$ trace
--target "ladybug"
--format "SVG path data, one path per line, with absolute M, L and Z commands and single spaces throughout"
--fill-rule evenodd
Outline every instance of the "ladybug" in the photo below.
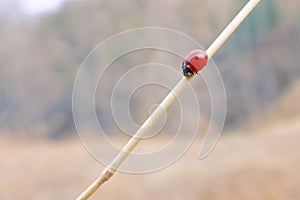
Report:
M 192 77 L 194 74 L 195 73 L 197 74 L 201 69 L 205 67 L 208 61 L 208 56 L 206 52 L 201 50 L 194 50 L 188 54 L 184 59 L 182 62 L 182 66 L 183 74 L 185 77 Z

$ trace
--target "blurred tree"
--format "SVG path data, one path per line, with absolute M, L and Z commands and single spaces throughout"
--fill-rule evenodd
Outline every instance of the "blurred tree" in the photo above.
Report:
M 0 115 L 1 129 L 8 127 L 15 130 L 27 130 L 27 134 L 36 134 L 52 137 L 58 137 L 62 133 L 73 132 L 71 109 L 71 95 L 73 82 L 76 72 L 84 58 L 94 46 L 110 36 L 126 29 L 147 26 L 157 26 L 169 28 L 181 31 L 195 38 L 206 47 L 212 42 L 225 25 L 246 1 L 239 3 L 233 0 L 222 0 L 217 2 L 217 7 L 215 1 L 185 1 L 181 0 L 171 1 L 130 1 L 89 0 L 85 1 L 68 1 L 56 14 L 40 16 L 35 24 L 17 12 L 1 12 L 0 17 Z M 266 105 L 280 97 L 282 93 L 300 74 L 297 59 L 300 44 L 299 1 L 294 1 L 290 4 L 276 0 L 264 0 L 215 57 L 215 60 L 219 66 L 227 89 L 228 105 L 227 127 L 235 128 L 246 121 L 245 117 L 250 117 L 256 112 L 260 111 Z M 136 64 L 148 60 L 159 60 L 159 55 L 152 53 L 142 55 L 137 59 L 124 57 L 122 66 L 107 73 L 111 80 L 116 80 L 123 71 L 118 70 L 124 65 L 127 69 Z M 100 117 L 107 129 L 112 128 L 114 123 L 112 118 L 106 116 L 110 105 L 106 97 L 98 98 Z M 141 100 L 139 104 L 133 111 L 138 118 L 138 110 L 143 109 L 144 104 Z M 111 84 L 105 84 L 104 92 L 108 97 L 112 88 Z M 210 103 L 207 94 L 201 93 L 204 106 Z M 197 87 L 202 88 L 202 81 L 195 83 Z M 99 57 L 91 61 L 91 65 L 96 64 Z M 107 50 L 108 53 L 118 48 L 117 46 Z M 205 114 L 209 115 L 209 109 L 204 109 Z

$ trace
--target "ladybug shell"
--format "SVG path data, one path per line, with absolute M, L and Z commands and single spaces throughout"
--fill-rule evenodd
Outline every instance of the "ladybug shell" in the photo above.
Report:
M 201 69 L 205 67 L 208 61 L 208 57 L 205 51 L 199 50 L 194 50 L 188 54 L 184 59 L 182 63 L 182 65 L 188 65 L 191 70 L 195 73 L 199 72 Z

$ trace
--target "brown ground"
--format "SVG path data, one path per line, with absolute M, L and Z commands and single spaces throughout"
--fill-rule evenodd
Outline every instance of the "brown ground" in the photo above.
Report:
M 155 173 L 140 175 L 124 174 L 118 173 L 98 191 L 92 199 L 197 199 L 210 200 L 219 199 L 242 200 L 253 199 L 259 200 L 266 199 L 300 199 L 300 155 L 300 118 L 295 120 L 271 126 L 255 133 L 259 134 L 244 133 L 226 134 L 222 137 L 213 153 L 204 160 L 198 160 L 199 142 L 195 143 L 191 148 L 180 160 L 170 167 Z M 73 199 L 97 177 L 103 168 L 84 149 L 78 139 L 55 142 L 37 141 L 2 137 L 0 143 L 0 180 L 0 199 L 29 199 L 36 200 L 59 199 Z
M 250 129 L 233 133 L 224 134 L 212 154 L 204 160 L 198 160 L 197 156 L 201 141 L 196 141 L 185 155 L 177 162 L 170 167 L 154 173 L 139 175 L 117 173 L 113 178 L 99 189 L 92 199 L 121 199 L 140 200 L 164 199 L 179 200 L 183 199 L 196 200 L 253 200 L 300 200 L 300 118 L 298 104 L 300 97 L 298 92 L 299 84 L 296 85 L 278 102 L 271 106 L 257 121 L 253 121 L 254 126 Z M 77 138 L 53 142 L 43 140 L 15 138 L 2 135 L 0 139 L 0 200 L 21 199 L 41 200 L 64 199 L 73 199 L 89 185 L 100 173 L 104 167 L 90 156 Z M 148 142 L 144 144 L 145 149 L 160 145 L 159 142 Z M 258 122 L 264 121 L 264 126 Z

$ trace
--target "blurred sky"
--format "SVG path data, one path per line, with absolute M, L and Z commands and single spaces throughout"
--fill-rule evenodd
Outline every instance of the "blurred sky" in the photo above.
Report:
M 65 0 L 16 0 L 0 0 L 0 11 L 5 13 L 9 12 L 13 9 L 14 10 L 18 10 L 23 13 L 27 15 L 33 16 L 37 16 L 42 14 L 49 13 L 56 11 L 62 4 Z
M 33 15 L 39 15 L 39 14 L 51 12 L 56 11 L 65 0 L 26 0 L 19 0 L 20 2 L 21 8 L 26 14 Z

